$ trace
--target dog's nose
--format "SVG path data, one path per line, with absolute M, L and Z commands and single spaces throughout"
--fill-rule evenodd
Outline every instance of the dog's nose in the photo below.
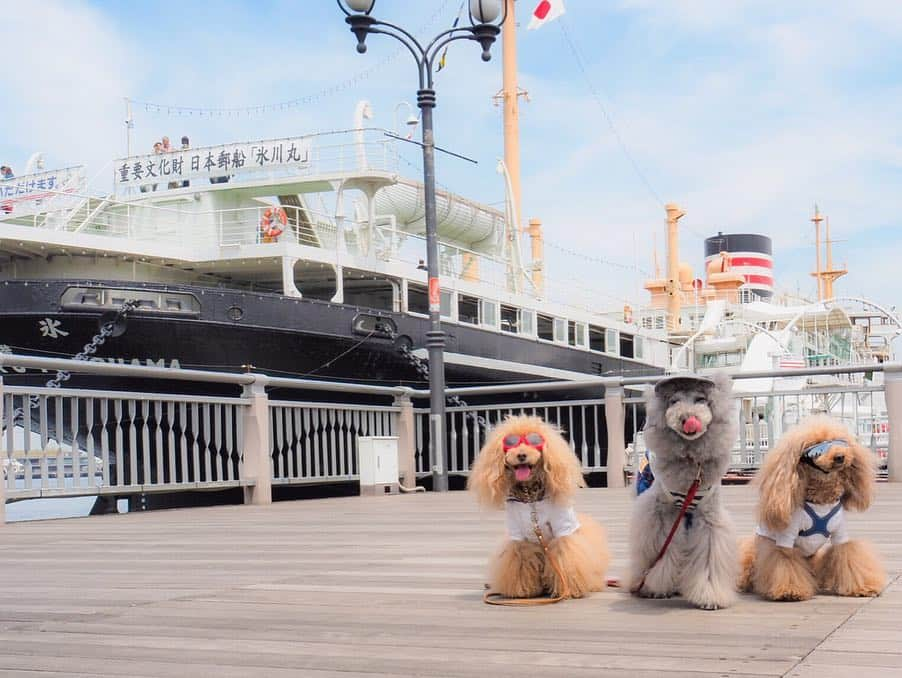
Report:
M 518 454 L 518 461 L 522 462 L 526 462 L 527 458 L 527 456 L 525 453 L 522 453 Z
M 834 465 L 841 465 L 844 461 L 845 458 L 843 454 L 839 454 L 835 456 L 833 461 Z

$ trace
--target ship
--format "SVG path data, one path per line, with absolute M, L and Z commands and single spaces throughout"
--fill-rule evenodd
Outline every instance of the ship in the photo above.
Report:
M 402 172 L 404 149 L 417 148 L 395 130 L 369 125 L 375 108 L 364 99 L 357 104 L 349 128 L 140 155 L 130 153 L 112 162 L 112 188 L 92 195 L 83 165 L 47 171 L 39 161 L 24 175 L 0 183 L 0 351 L 177 368 L 241 370 L 312 379 L 423 386 L 429 317 L 423 182 Z M 515 21 L 503 26 L 504 157 L 496 189 L 505 209 L 479 203 L 443 187 L 436 192 L 440 294 L 446 383 L 455 386 L 662 373 L 672 350 L 666 332 L 641 328 L 628 307 L 617 310 L 575 302 L 566 291 L 550 295 L 540 222 L 522 223 L 521 211 Z M 5 373 L 6 378 L 40 384 L 47 376 Z M 104 380 L 103 387 L 128 388 L 128 383 Z M 78 383 L 91 384 L 89 377 L 71 375 Z

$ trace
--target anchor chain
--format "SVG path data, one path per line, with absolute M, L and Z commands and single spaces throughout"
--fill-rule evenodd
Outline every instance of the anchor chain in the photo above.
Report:
M 85 362 L 89 360 L 114 332 L 117 323 L 139 304 L 139 300 L 126 300 L 117 310 L 114 316 L 109 320 L 101 325 L 99 332 L 93 336 L 90 342 L 84 346 L 82 350 L 71 359 Z M 50 388 L 60 388 L 62 383 L 71 379 L 71 374 L 67 371 L 59 370 L 54 377 L 46 382 L 45 387 Z M 14 409 L 12 420 L 14 424 L 24 418 L 24 411 L 22 407 Z M 32 408 L 40 406 L 40 396 L 33 395 L 28 398 Z
M 126 300 L 119 308 L 113 318 L 101 325 L 99 333 L 94 335 L 89 343 L 84 346 L 81 352 L 73 356 L 72 360 L 81 361 L 88 361 L 113 333 L 117 323 L 139 304 L 138 300 Z M 69 380 L 71 376 L 70 372 L 59 370 L 55 377 L 46 383 L 46 388 L 59 388 L 62 383 Z
M 405 341 L 399 345 L 399 351 L 414 368 L 423 379 L 428 381 L 429 377 L 429 366 L 427 361 L 415 355 Z M 489 425 L 486 419 L 482 416 L 475 412 L 469 411 L 464 413 L 471 418 L 483 431 L 487 429 Z M 445 396 L 446 401 L 451 405 L 456 407 L 465 408 L 469 405 L 461 398 L 455 394 Z M 388 334 L 392 341 L 395 342 L 399 336 L 390 324 L 386 323 L 379 326 L 380 330 Z

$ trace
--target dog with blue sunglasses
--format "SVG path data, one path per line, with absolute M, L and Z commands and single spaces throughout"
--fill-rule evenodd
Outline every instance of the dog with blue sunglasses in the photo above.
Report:
M 871 545 L 863 541 L 851 539 L 845 522 L 845 510 L 864 511 L 871 505 L 876 477 L 874 454 L 859 444 L 843 424 L 825 415 L 817 415 L 806 419 L 785 434 L 768 454 L 756 480 L 759 486 L 758 523 L 755 536 L 747 539 L 740 546 L 741 572 L 739 586 L 741 590 L 754 592 L 766 599 L 789 601 L 810 599 L 819 592 L 845 596 L 876 596 L 886 583 L 885 571 Z

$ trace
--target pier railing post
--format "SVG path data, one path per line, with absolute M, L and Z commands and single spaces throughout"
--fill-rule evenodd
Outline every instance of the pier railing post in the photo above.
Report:
M 626 456 L 625 434 L 624 389 L 619 383 L 605 384 L 604 406 L 607 434 L 607 488 L 620 488 L 625 487 L 626 483 L 624 471 Z
M 244 436 L 243 445 L 244 463 L 243 467 L 245 479 L 253 479 L 255 484 L 244 488 L 244 503 L 261 505 L 272 504 L 272 447 L 270 439 L 269 415 L 269 403 L 265 388 L 267 381 L 266 376 L 256 376 L 253 382 L 244 387 L 243 397 L 251 400 L 243 415 L 243 428 Z
M 902 482 L 902 368 L 896 365 L 886 367 L 884 374 L 884 381 L 885 397 L 888 419 L 888 442 L 887 459 L 888 481 L 893 482 Z
M 6 486 L 7 479 L 4 475 L 4 467 L 0 466 L 0 529 L 4 526 L 6 522 L 5 514 Z M 4 394 L 2 373 L 0 375 L 0 424 L 4 423 L 4 412 L 3 408 L 4 402 Z M 14 478 L 15 472 L 11 463 L 7 468 L 6 473 L 13 474 Z M 11 450 L 7 450 L 5 453 L 11 457 Z M 0 426 L 0 431 L 2 431 L 2 426 Z M 0 460 L 1 463 L 6 460 Z
M 413 404 L 409 396 L 403 395 L 396 397 L 393 404 L 400 409 L 395 415 L 396 419 L 396 429 L 398 440 L 398 467 L 401 485 L 411 488 L 416 486 L 416 473 L 415 456 L 416 452 L 415 443 L 415 426 Z

